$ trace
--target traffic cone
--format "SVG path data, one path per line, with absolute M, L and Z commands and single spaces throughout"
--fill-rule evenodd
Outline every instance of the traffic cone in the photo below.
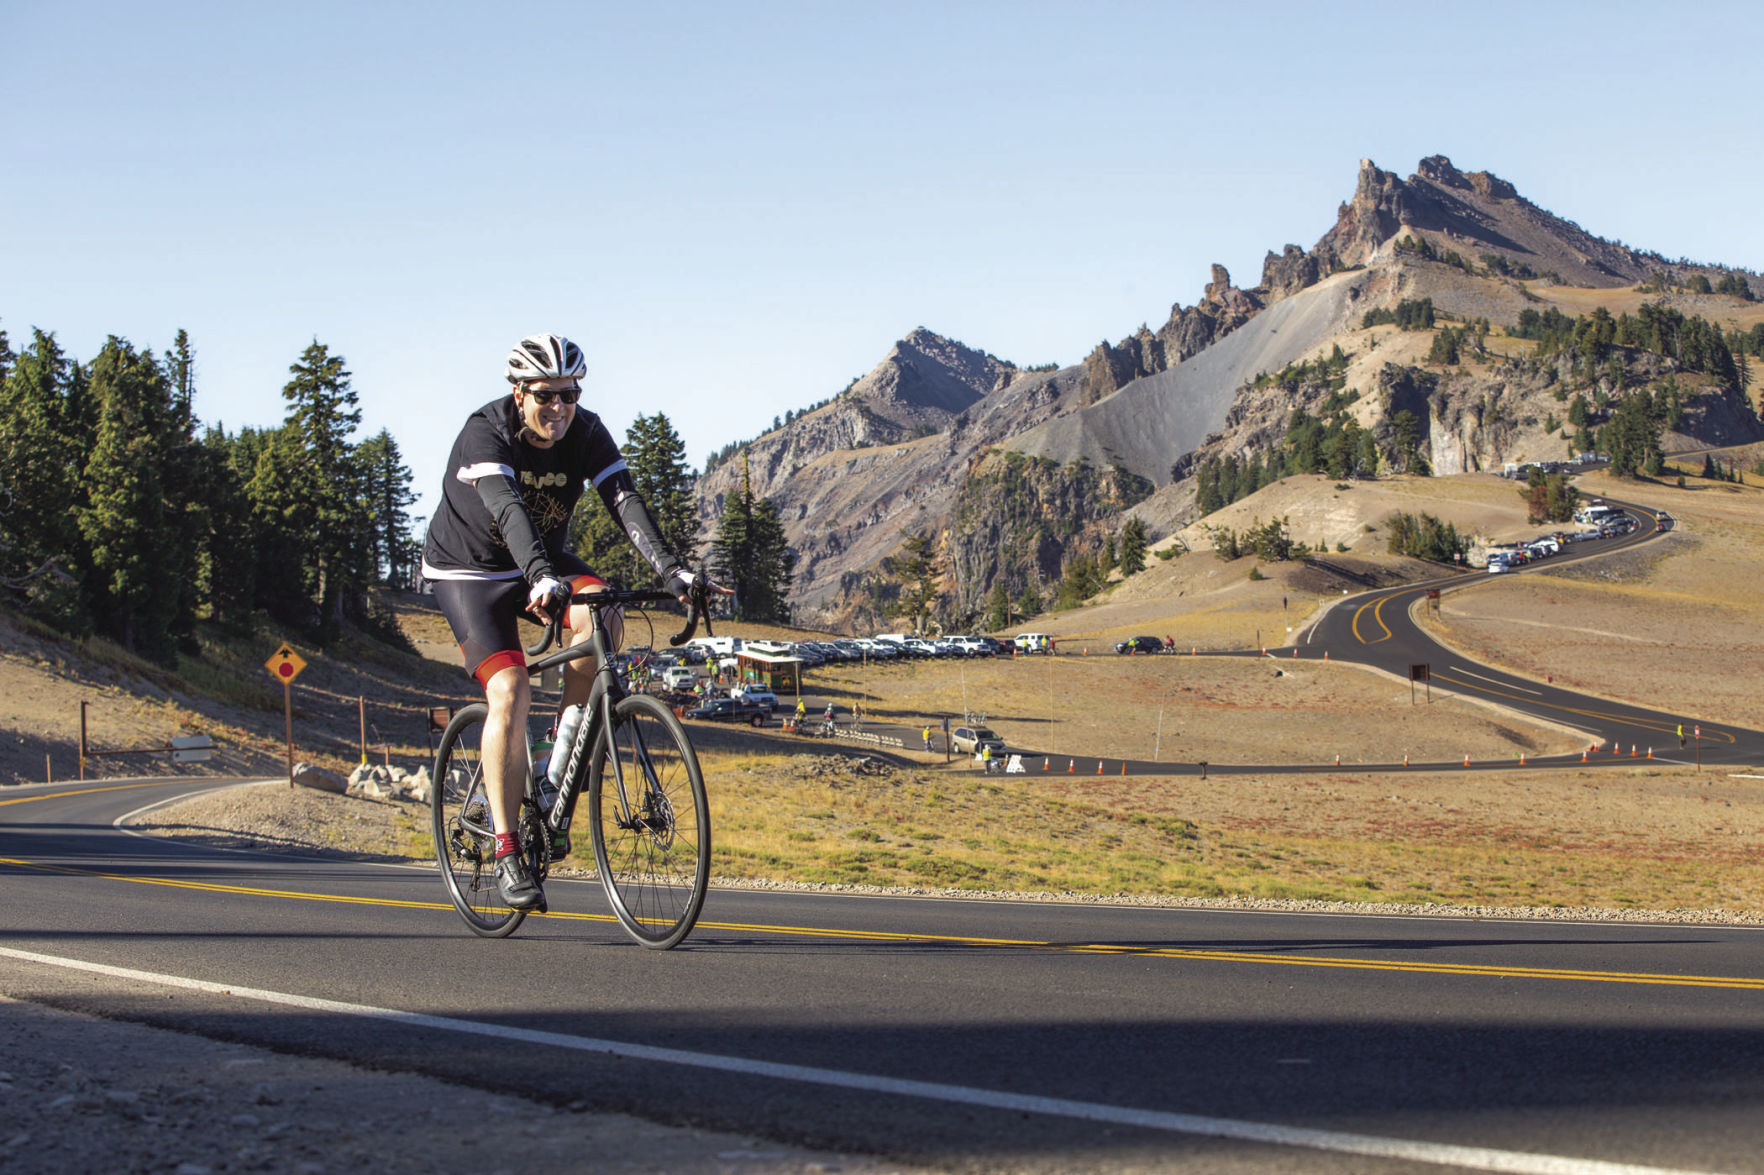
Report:
M 1323 654 L 1323 660 L 1329 660 L 1329 654 L 1326 649 Z
M 1584 763 L 1588 761 L 1588 755 L 1586 751 L 1583 751 L 1582 758 L 1582 762 Z
M 1191 646 L 1191 657 L 1197 655 L 1197 650 L 1195 646 Z
M 1403 765 L 1406 769 L 1409 765 L 1409 755 L 1405 752 L 1403 763 Z
M 1099 775 L 1103 774 L 1103 763 L 1099 758 L 1097 770 L 1097 774 Z
M 1341 764 L 1341 758 L 1338 752 L 1335 757 L 1335 766 L 1339 768 Z
M 1519 756 L 1519 766 L 1525 766 L 1525 756 L 1522 751 Z
M 1123 777 L 1127 773 L 1125 761 L 1123 761 L 1121 765 L 1120 773 Z
M 1470 757 L 1467 752 L 1464 759 L 1464 766 L 1469 768 L 1470 764 Z
M 1075 769 L 1075 760 L 1069 759 L 1068 773 L 1072 773 Z
M 1296 646 L 1293 648 L 1292 658 L 1297 659 L 1299 655 L 1299 652 Z
M 1638 751 L 1637 744 L 1632 744 L 1632 748 L 1631 757 L 1638 757 Z

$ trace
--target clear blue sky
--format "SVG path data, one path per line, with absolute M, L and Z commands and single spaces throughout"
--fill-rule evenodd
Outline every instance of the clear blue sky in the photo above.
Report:
M 429 508 L 448 446 L 468 412 L 502 391 L 501 358 L 521 334 L 554 329 L 581 341 L 589 357 L 588 400 L 619 436 L 636 412 L 667 412 L 693 459 L 838 391 L 919 324 L 1021 364 L 1066 363 L 1196 300 L 1215 260 L 1251 285 L 1267 249 L 1313 244 L 1351 193 L 1361 156 L 1406 176 L 1430 153 L 1510 179 L 1527 198 L 1599 234 L 1667 254 L 1764 270 L 1763 174 L 1755 64 L 1764 14 L 1759 4 L 965 3 L 447 3 L 155 4 L 0 0 L 0 105 L 7 129 L 0 211 L 0 323 L 18 347 L 37 325 L 88 359 L 111 332 L 162 351 L 183 326 L 198 352 L 198 414 L 228 427 L 279 424 L 288 366 L 314 337 L 347 358 L 369 432 L 392 429 Z

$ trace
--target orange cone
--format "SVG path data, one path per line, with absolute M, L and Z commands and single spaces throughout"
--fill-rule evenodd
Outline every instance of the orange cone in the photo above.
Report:
M 1068 772 L 1071 773 L 1075 770 L 1075 760 L 1069 759 Z
M 1323 660 L 1329 660 L 1329 655 L 1326 649 L 1323 654 Z
M 1584 763 L 1588 761 L 1588 755 L 1586 751 L 1583 751 L 1582 758 L 1582 762 Z
M 1120 773 L 1123 777 L 1127 773 L 1125 761 L 1122 761 Z
M 1648 759 L 1652 759 L 1654 756 L 1653 752 L 1653 748 L 1650 746 L 1647 756 Z
M 1464 766 L 1469 768 L 1470 764 L 1470 757 L 1467 752 L 1464 759 Z
M 1638 751 L 1637 744 L 1632 744 L 1632 748 L 1631 757 L 1638 757 Z
M 1097 774 L 1099 775 L 1103 774 L 1103 763 L 1099 758 L 1097 770 Z
M 1409 757 L 1408 753 L 1405 753 L 1403 763 L 1403 765 L 1406 769 L 1409 765 Z
M 1519 756 L 1519 765 L 1524 767 L 1525 763 L 1525 756 L 1522 751 Z
M 1299 652 L 1296 646 L 1293 648 L 1292 658 L 1297 659 L 1299 655 Z
M 1043 768 L 1044 772 L 1049 771 L 1049 759 L 1046 757 L 1044 757 L 1044 763 Z
M 1341 764 L 1341 759 L 1339 753 L 1335 757 L 1335 766 L 1339 768 Z

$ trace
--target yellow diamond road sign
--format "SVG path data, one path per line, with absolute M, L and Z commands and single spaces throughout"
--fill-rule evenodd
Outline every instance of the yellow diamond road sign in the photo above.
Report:
M 272 676 L 285 683 L 291 683 L 305 667 L 306 663 L 288 644 L 283 643 L 265 664 Z

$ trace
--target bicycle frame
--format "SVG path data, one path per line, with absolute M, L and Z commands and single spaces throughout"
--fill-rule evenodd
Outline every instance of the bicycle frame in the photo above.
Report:
M 587 702 L 585 720 L 577 733 L 556 800 L 542 818 L 548 830 L 568 833 L 575 805 L 586 783 L 589 757 L 602 730 L 611 730 L 615 705 L 628 695 L 610 661 L 601 610 L 631 604 L 674 602 L 675 597 L 666 591 L 604 591 L 572 594 L 569 603 L 587 605 L 590 611 L 590 634 L 588 640 L 528 665 L 531 674 L 589 656 L 597 657 L 597 666 Z M 617 795 L 616 819 L 621 828 L 634 828 L 638 819 L 626 787 L 621 757 L 616 754 L 611 756 Z M 693 593 L 686 627 L 669 641 L 676 648 L 691 639 L 701 619 L 711 634 L 711 621 L 704 611 L 702 594 Z M 543 640 L 526 651 L 535 656 L 561 639 L 562 612 L 551 623 Z M 647 750 L 638 738 L 633 749 L 646 773 L 653 776 L 653 767 L 647 760 Z M 528 772 L 527 794 L 537 804 L 534 781 Z

